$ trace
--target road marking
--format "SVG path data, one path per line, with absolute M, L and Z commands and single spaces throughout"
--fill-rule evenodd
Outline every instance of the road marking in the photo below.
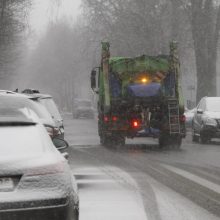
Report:
M 161 165 L 163 166 L 167 169 L 188 179 L 198 184 L 210 189 L 211 190 L 217 192 L 219 195 L 220 193 L 220 186 L 205 179 L 188 172 L 172 166 L 163 164 Z
M 136 219 L 143 220 L 147 220 L 147 218 L 144 207 L 141 195 L 138 192 L 131 189 L 125 183 L 123 184 L 119 181 L 118 176 L 123 177 L 124 181 L 130 183 L 128 184 L 136 185 L 136 181 L 128 174 L 120 169 L 113 167 L 106 167 L 106 166 L 102 168 L 90 167 L 79 168 L 75 170 L 73 174 L 74 174 L 79 188 L 80 206 L 80 219 L 83 220 L 91 219 L 92 220 L 103 219 L 108 220 L 112 219 L 119 220 L 123 219 L 130 220 Z

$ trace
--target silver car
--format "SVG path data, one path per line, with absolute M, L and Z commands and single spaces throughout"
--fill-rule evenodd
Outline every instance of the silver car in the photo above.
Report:
M 202 143 L 206 143 L 210 141 L 213 138 L 220 138 L 220 97 L 205 97 L 203 98 L 202 98 L 197 107 L 193 118 L 192 125 L 192 133 L 193 131 L 192 137 L 193 141 L 197 142 L 200 139 Z

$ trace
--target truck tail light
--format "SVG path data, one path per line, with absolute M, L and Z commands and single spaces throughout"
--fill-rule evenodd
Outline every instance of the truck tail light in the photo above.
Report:
M 105 123 L 109 122 L 109 117 L 108 116 L 104 116 L 104 122 L 107 122 Z
M 117 116 L 112 116 L 112 121 L 115 122 L 119 119 L 118 118 Z
M 132 123 L 132 127 L 135 128 L 139 128 L 140 126 L 140 124 L 138 120 L 133 120 Z
M 185 123 L 186 119 L 185 115 L 181 115 L 180 117 L 180 121 L 181 123 Z

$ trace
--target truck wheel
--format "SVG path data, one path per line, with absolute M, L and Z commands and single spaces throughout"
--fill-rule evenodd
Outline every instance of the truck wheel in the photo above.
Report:
M 164 135 L 166 136 L 160 136 L 159 139 L 159 148 L 161 149 L 166 147 L 170 147 L 170 146 L 175 149 L 179 149 L 181 146 L 182 142 L 182 138 L 178 136 L 177 137 L 173 137 L 169 135 Z
M 171 146 L 175 149 L 180 149 L 182 142 L 182 138 L 180 137 L 170 137 L 171 139 Z
M 124 146 L 125 144 L 125 137 L 122 135 L 115 135 L 112 137 L 112 141 L 114 145 L 119 146 Z
M 159 148 L 161 149 L 167 147 L 169 145 L 168 138 L 168 137 L 161 135 L 159 138 Z
M 112 144 L 112 140 L 111 136 L 107 136 L 102 134 L 100 137 L 100 141 L 101 145 L 108 147 L 110 147 Z

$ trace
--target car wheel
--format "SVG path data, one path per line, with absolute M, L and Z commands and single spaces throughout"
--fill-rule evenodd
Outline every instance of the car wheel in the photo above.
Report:
M 200 134 L 200 140 L 202 144 L 207 144 L 210 140 L 211 139 L 203 134 Z
M 78 220 L 79 218 L 79 204 L 78 206 L 74 208 L 73 220 Z
M 199 135 L 198 137 L 195 133 L 195 129 L 193 127 L 192 130 L 192 141 L 195 142 L 199 142 Z

